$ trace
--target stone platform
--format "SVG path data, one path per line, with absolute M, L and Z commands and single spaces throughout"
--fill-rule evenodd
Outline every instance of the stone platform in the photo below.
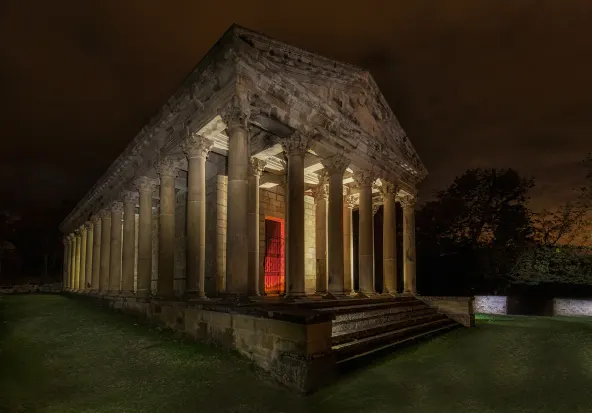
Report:
M 450 330 L 460 324 L 438 310 L 413 296 L 360 298 L 335 300 L 321 300 L 305 299 L 293 302 L 279 298 L 236 301 L 230 298 L 193 302 L 155 298 L 145 299 L 121 295 L 116 296 L 87 294 L 94 298 L 105 302 L 109 307 L 144 318 L 149 322 L 174 331 L 197 341 L 204 341 L 237 351 L 268 372 L 273 378 L 297 392 L 308 393 L 328 384 L 336 378 L 338 365 L 402 344 L 422 339 Z M 471 318 L 471 307 L 466 307 L 466 315 Z

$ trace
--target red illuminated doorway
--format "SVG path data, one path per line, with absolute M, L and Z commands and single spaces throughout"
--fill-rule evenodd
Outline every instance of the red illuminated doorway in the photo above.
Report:
M 284 255 L 284 220 L 279 218 L 271 217 L 265 217 L 265 244 L 264 267 L 265 275 L 264 279 L 265 283 L 265 294 L 283 294 L 285 290 Z

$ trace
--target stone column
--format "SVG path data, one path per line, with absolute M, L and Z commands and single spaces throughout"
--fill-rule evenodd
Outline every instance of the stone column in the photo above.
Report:
M 70 236 L 71 241 L 70 252 L 70 260 L 69 283 L 69 291 L 73 291 L 74 289 L 74 282 L 76 263 L 76 237 L 74 233 L 71 233 Z
M 66 255 L 64 258 L 64 270 L 65 274 L 64 283 L 64 290 L 67 291 L 70 289 L 70 264 L 72 260 L 72 241 L 69 234 L 64 237 L 66 250 Z
M 374 283 L 374 276 L 373 237 L 373 218 L 372 195 L 372 185 L 374 181 L 374 177 L 366 173 L 360 173 L 356 178 L 360 189 L 359 202 L 359 261 L 359 292 L 361 296 L 375 294 Z
M 65 290 L 67 285 L 68 267 L 67 265 L 68 261 L 68 241 L 67 237 L 63 237 L 62 241 L 63 241 L 64 248 L 63 261 L 63 266 L 62 270 L 63 274 L 62 281 L 62 290 Z
M 160 297 L 167 298 L 173 298 L 174 294 L 174 271 L 175 263 L 174 259 L 175 239 L 175 206 L 176 202 L 175 187 L 175 180 L 178 173 L 178 161 L 171 157 L 165 157 L 155 166 L 160 178 L 160 204 L 159 227 L 159 244 L 158 267 L 157 293 Z
M 80 255 L 80 267 L 78 281 L 78 292 L 83 292 L 86 287 L 85 279 L 86 281 L 86 270 L 87 242 L 88 228 L 86 222 L 80 229 L 81 236 Z
M 403 209 L 403 248 L 404 270 L 404 293 L 416 294 L 416 262 L 415 239 L 415 199 L 408 197 L 406 197 L 401 200 L 401 204 Z
M 100 265 L 99 288 L 99 292 L 103 294 L 107 293 L 109 286 L 110 255 L 111 227 L 111 211 L 107 208 L 100 211 L 101 223 L 101 232 Z
M 328 282 L 329 293 L 334 296 L 344 296 L 344 278 L 345 274 L 344 267 L 344 230 L 343 175 L 349 164 L 348 160 L 338 157 L 325 162 L 326 168 L 329 175 L 329 205 L 328 228 L 328 262 L 329 284 Z
M 87 230 L 86 253 L 86 264 L 84 270 L 84 291 L 89 292 L 91 288 L 92 280 L 93 257 L 94 239 L 94 222 L 90 221 L 86 223 Z
M 73 285 L 73 290 L 77 293 L 79 289 L 80 271 L 81 245 L 81 232 L 80 228 L 75 231 L 75 260 L 74 264 Z
M 188 132 L 188 135 L 181 145 L 186 155 L 188 163 L 187 194 L 186 241 L 186 295 L 188 299 L 200 299 L 205 298 L 205 259 L 206 237 L 206 185 L 205 181 L 206 175 L 205 168 L 207 156 L 213 145 L 213 141 L 197 134 Z
M 223 119 L 226 124 L 229 137 L 228 169 L 227 204 L 227 240 L 226 267 L 227 271 L 226 284 L 226 292 L 234 295 L 239 294 L 244 295 L 248 294 L 248 273 L 249 269 L 248 262 L 249 255 L 248 240 L 248 166 L 249 162 L 247 118 L 246 105 L 240 103 L 236 95 L 232 103 L 223 114 Z
M 122 264 L 122 227 L 123 203 L 119 201 L 116 201 L 111 204 L 111 223 L 110 246 L 109 279 L 109 285 L 108 290 L 109 294 L 114 295 L 118 294 L 120 291 Z
M 99 291 L 101 271 L 101 255 L 102 233 L 102 222 L 101 218 L 99 214 L 91 216 L 91 219 L 93 223 L 93 254 L 92 267 L 91 286 L 91 290 L 94 294 Z
M 122 287 L 121 289 L 123 294 L 130 296 L 134 294 L 134 281 L 135 259 L 135 212 L 138 199 L 138 193 L 131 191 L 127 191 L 124 193 L 123 216 L 123 235 L 122 258 Z
M 381 191 L 383 199 L 383 271 L 384 293 L 393 294 L 397 294 L 397 274 L 396 251 L 396 215 L 395 204 L 396 186 L 386 181 L 382 181 Z
M 261 291 L 259 285 L 259 267 L 260 241 L 259 232 L 260 228 L 259 205 L 259 190 L 260 178 L 267 162 L 257 158 L 251 158 L 249 165 L 248 188 L 248 223 L 247 227 L 248 231 L 249 257 L 248 263 L 249 267 L 248 276 L 248 291 L 249 295 L 263 295 L 264 291 Z
M 135 185 L 139 192 L 139 215 L 138 236 L 137 293 L 138 297 L 146 298 L 150 295 L 152 268 L 152 201 L 153 193 L 157 185 L 157 181 L 144 176 L 137 179 Z
M 286 283 L 286 295 L 293 297 L 305 296 L 305 243 L 304 220 L 304 157 L 308 148 L 309 137 L 297 131 L 292 137 L 283 140 L 282 144 L 287 156 L 287 165 L 288 185 L 286 210 L 287 222 L 287 260 Z
M 328 178 L 326 170 L 321 170 L 319 174 L 319 183 L 317 187 L 314 191 L 315 211 L 315 242 L 316 264 L 316 294 L 321 295 L 326 295 L 328 291 L 328 269 L 327 257 L 328 245 L 327 222 L 328 197 L 327 184 Z
M 353 274 L 353 261 L 352 259 L 353 245 L 352 211 L 355 204 L 354 196 L 350 195 L 344 195 L 343 212 L 343 221 L 344 225 L 343 232 L 344 254 L 344 294 L 350 294 L 354 291 Z

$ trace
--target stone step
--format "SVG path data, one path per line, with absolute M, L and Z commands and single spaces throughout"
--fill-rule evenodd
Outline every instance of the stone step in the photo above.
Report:
M 333 322 L 332 327 L 332 331 L 334 335 L 339 333 L 356 330 L 390 322 L 405 320 L 426 315 L 437 314 L 436 310 L 427 306 L 418 308 L 408 307 L 395 307 L 360 313 L 351 313 L 338 316 Z
M 335 322 L 339 323 L 344 322 L 358 320 L 388 314 L 402 313 L 406 312 L 419 311 L 430 307 L 423 303 L 419 302 L 417 303 L 409 303 L 405 305 L 401 305 L 401 304 L 385 306 L 361 307 L 356 309 L 356 311 L 344 311 L 332 312 Z
M 351 341 L 356 341 L 367 337 L 380 335 L 380 334 L 391 331 L 401 330 L 407 327 L 424 324 L 428 322 L 445 319 L 446 317 L 438 313 L 429 313 L 431 314 L 419 315 L 414 315 L 406 319 L 386 322 L 369 326 L 362 326 L 357 329 L 332 334 L 332 342 L 333 346 Z
M 349 297 L 337 299 L 320 299 L 310 300 L 306 302 L 297 303 L 301 307 L 305 307 L 318 310 L 325 310 L 331 308 L 336 308 L 349 307 L 359 305 L 377 304 L 388 303 L 418 301 L 414 296 L 399 296 L 395 297 L 391 296 L 384 296 L 378 295 L 371 297 L 365 298 Z
M 455 327 L 457 323 L 445 317 L 422 323 L 387 331 L 355 340 L 353 340 L 334 345 L 332 348 L 337 358 L 338 362 L 342 362 L 386 348 L 423 336 Z
M 424 308 L 428 305 L 418 300 L 406 300 L 404 301 L 374 302 L 368 303 L 356 303 L 346 306 L 320 308 L 316 308 L 315 310 L 325 312 L 329 312 L 335 315 L 337 320 L 338 316 L 346 314 L 360 314 L 367 313 L 374 310 L 380 310 L 399 307 L 402 308 L 408 307 L 409 308 Z M 366 317 L 364 316 L 351 316 L 354 318 Z M 348 318 L 346 317 L 342 319 Z
M 386 343 L 381 344 L 377 341 L 373 347 L 370 343 L 363 347 L 358 347 L 358 352 L 351 352 L 347 353 L 342 351 L 338 356 L 337 363 L 340 364 L 348 362 L 399 346 L 401 346 L 416 341 L 424 340 L 449 331 L 459 326 L 460 325 L 451 320 L 447 323 L 442 323 L 439 325 L 434 325 L 432 328 L 419 330 L 412 332 L 407 335 Z

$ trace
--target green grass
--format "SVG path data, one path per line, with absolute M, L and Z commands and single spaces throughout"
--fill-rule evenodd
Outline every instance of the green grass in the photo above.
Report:
M 143 324 L 128 316 L 118 314 L 81 299 L 47 295 L 0 296 L 0 412 L 165 412 L 169 413 L 210 412 L 422 412 L 592 412 L 592 322 L 581 318 L 479 317 L 476 329 L 458 329 L 434 340 L 369 361 L 368 367 L 345 374 L 339 382 L 308 397 L 298 396 L 276 384 L 247 361 L 235 354 L 202 344 L 182 341 L 173 334 Z

